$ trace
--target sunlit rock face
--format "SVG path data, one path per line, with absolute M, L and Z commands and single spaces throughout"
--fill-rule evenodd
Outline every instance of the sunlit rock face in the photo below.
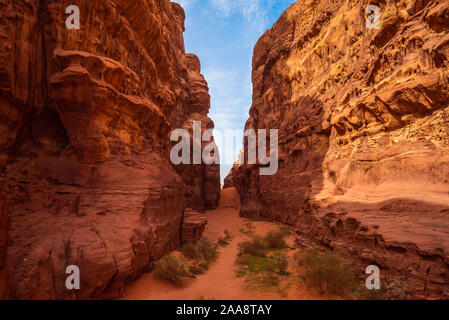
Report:
M 279 129 L 279 170 L 274 176 L 260 176 L 256 165 L 235 165 L 225 182 L 225 186 L 234 186 L 239 190 L 242 203 L 241 215 L 258 215 L 296 225 L 301 236 L 312 239 L 330 248 L 344 247 L 366 264 L 377 263 L 388 277 L 403 280 L 409 294 L 415 297 L 449 298 L 449 98 L 449 1 L 352 1 L 347 0 L 325 1 L 304 0 L 292 4 L 269 31 L 261 37 L 255 46 L 253 58 L 253 102 L 246 128 Z M 365 9 L 372 3 L 380 8 L 380 29 L 367 29 Z
M 170 132 L 190 119 L 193 110 L 213 127 L 207 116 L 209 105 L 206 83 L 198 73 L 191 70 L 191 57 L 185 54 L 183 41 L 184 11 L 180 6 L 167 0 L 81 0 L 76 2 L 80 10 L 80 30 L 65 28 L 67 2 L 52 0 L 0 0 L 0 173 L 0 296 L 11 298 L 63 298 L 118 297 L 125 284 L 146 270 L 151 262 L 179 245 L 183 211 L 192 200 L 184 195 L 189 184 L 170 162 Z M 65 286 L 67 265 L 78 265 L 81 275 L 81 289 L 69 291 Z M 188 187 L 212 208 L 216 202 L 217 193 L 199 185 Z M 205 184 L 219 185 L 219 174 L 210 174 L 206 169 L 197 173 Z

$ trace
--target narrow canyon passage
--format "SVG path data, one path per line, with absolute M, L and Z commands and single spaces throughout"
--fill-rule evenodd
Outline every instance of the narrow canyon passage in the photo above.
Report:
M 72 5 L 56 0 L 0 0 L 0 253 L 0 299 L 315 299 L 339 297 L 317 296 L 298 285 L 308 282 L 298 253 L 329 261 L 347 271 L 349 265 L 358 267 L 351 280 L 365 291 L 366 270 L 375 265 L 386 291 L 375 299 L 449 299 L 449 0 L 379 0 L 370 5 L 368 0 L 262 0 L 247 2 L 243 0 L 78 0 Z M 348 294 L 332 291 L 346 299 L 371 298 L 344 288 Z M 254 279 L 260 284 L 270 277 L 276 285 L 254 291 Z M 155 277 L 165 262 L 165 271 L 181 271 L 174 276 Z M 330 269 L 308 266 L 321 279 Z M 268 247 L 270 232 L 284 238 Z M 315 286 L 321 292 L 328 290 L 329 278 Z M 197 251 L 197 256 L 186 257 L 186 245 Z M 67 282 L 70 269 L 78 271 L 72 283 Z M 334 263 L 338 253 L 342 262 Z
M 128 284 L 121 299 L 130 300 L 144 300 L 148 299 L 167 300 L 182 300 L 186 299 L 193 300 L 199 299 L 228 300 L 240 300 L 255 299 L 259 300 L 270 299 L 331 299 L 336 297 L 328 296 L 319 296 L 306 291 L 302 288 L 298 288 L 295 284 L 290 286 L 285 295 L 281 295 L 277 290 L 255 290 L 247 287 L 244 277 L 237 277 L 235 270 L 235 262 L 238 252 L 238 244 L 251 238 L 242 232 L 246 222 L 253 223 L 255 234 L 263 235 L 270 231 L 278 229 L 282 224 L 263 221 L 249 220 L 239 216 L 239 196 L 235 188 L 222 189 L 219 207 L 213 210 L 206 211 L 208 222 L 203 237 L 215 243 L 227 229 L 233 238 L 228 246 L 220 248 L 218 260 L 212 263 L 208 271 L 204 274 L 188 280 L 180 287 L 154 277 L 153 273 L 144 274 L 134 282 Z M 286 240 L 289 246 L 293 246 L 294 236 L 289 236 Z

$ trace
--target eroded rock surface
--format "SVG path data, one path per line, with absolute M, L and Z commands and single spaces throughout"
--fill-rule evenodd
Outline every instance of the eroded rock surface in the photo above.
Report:
M 201 239 L 201 237 L 206 227 L 207 221 L 205 214 L 195 211 L 190 208 L 187 208 L 184 213 L 181 235 L 182 239 L 181 238 L 182 243 L 189 242 L 196 242 Z
M 253 102 L 246 128 L 279 129 L 279 170 L 274 176 L 258 176 L 258 165 L 235 165 L 224 186 L 235 186 L 239 191 L 242 203 L 241 215 L 262 216 L 298 226 L 298 233 L 331 248 L 338 246 L 349 248 L 351 253 L 365 262 L 378 264 L 387 276 L 402 280 L 409 294 L 415 297 L 449 298 L 449 106 L 449 1 L 351 1 L 347 0 L 327 1 L 306 0 L 294 3 L 281 17 L 277 23 L 260 38 L 254 49 L 252 78 L 253 82 Z M 381 29 L 368 30 L 365 25 L 365 8 L 371 4 L 379 5 L 381 14 Z
M 218 163 L 206 164 L 202 160 L 200 164 L 195 164 L 194 160 L 193 149 L 194 138 L 198 139 L 201 143 L 200 152 L 202 153 L 205 147 L 210 144 L 215 144 L 213 135 L 208 141 L 201 141 L 203 135 L 206 130 L 210 130 L 214 128 L 214 123 L 207 115 L 210 105 L 210 98 L 207 83 L 201 73 L 201 66 L 198 57 L 192 54 L 187 54 L 188 81 L 189 89 L 189 102 L 188 107 L 184 112 L 183 120 L 179 127 L 188 131 L 191 137 L 191 147 L 190 164 L 180 164 L 176 169 L 182 176 L 185 183 L 185 195 L 188 207 L 202 212 L 207 209 L 213 209 L 217 207 L 219 200 L 221 190 L 220 179 L 220 168 Z M 198 132 L 199 136 L 194 137 L 194 121 L 202 128 Z
M 198 71 L 192 69 L 192 56 L 185 54 L 182 34 L 184 30 L 184 11 L 179 5 L 166 0 L 81 0 L 76 3 L 80 7 L 81 29 L 68 30 L 65 26 L 67 3 L 54 0 L 0 0 L 0 168 L 2 172 L 0 202 L 0 294 L 12 298 L 26 299 L 119 297 L 125 283 L 140 275 L 153 259 L 157 259 L 179 245 L 183 211 L 189 203 L 203 198 L 206 206 L 213 206 L 219 193 L 212 195 L 203 186 L 191 184 L 188 173 L 180 175 L 170 161 L 170 131 L 183 126 L 195 114 L 212 128 L 213 124 L 207 117 L 209 105 L 206 83 Z M 81 290 L 70 291 L 65 288 L 66 266 L 74 264 L 81 269 Z M 204 169 L 195 173 L 204 184 L 219 185 L 219 173 L 213 174 Z M 187 185 L 198 198 L 185 197 Z M 4 230 L 7 204 L 8 232 Z M 9 239 L 5 258 L 4 254 L 6 234 Z

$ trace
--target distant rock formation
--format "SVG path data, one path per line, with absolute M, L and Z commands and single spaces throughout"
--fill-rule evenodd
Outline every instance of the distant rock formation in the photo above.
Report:
M 414 297 L 449 298 L 449 30 L 449 1 L 395 1 L 323 1 L 305 0 L 295 2 L 259 40 L 254 48 L 252 77 L 253 81 L 253 102 L 245 128 L 279 129 L 279 170 L 274 176 L 259 176 L 257 165 L 235 165 L 226 179 L 225 187 L 235 186 L 241 195 L 241 215 L 254 215 L 257 211 L 261 216 L 297 226 L 300 234 L 329 248 L 344 247 L 367 264 L 376 263 L 387 278 L 402 279 L 408 292 Z M 365 27 L 366 7 L 371 4 L 378 5 L 381 13 L 380 30 Z
M 180 6 L 167 0 L 79 0 L 81 29 L 66 29 L 66 2 L 54 0 L 0 0 L 0 140 L 0 170 L 1 174 L 0 217 L 0 297 L 30 299 L 112 298 L 120 296 L 125 283 L 137 277 L 155 260 L 180 245 L 183 210 L 189 206 L 199 210 L 215 207 L 218 202 L 220 181 L 218 166 L 186 172 L 170 163 L 170 132 L 197 118 L 212 128 L 213 124 L 207 116 L 209 105 L 207 84 L 199 73 L 199 60 L 192 55 L 186 55 L 183 42 L 184 12 Z M 78 265 L 81 275 L 81 289 L 72 291 L 65 289 L 66 269 L 67 265 Z M 6 217 L 9 225 L 6 233 Z
M 201 239 L 201 237 L 206 227 L 207 221 L 206 215 L 195 211 L 190 208 L 187 208 L 184 213 L 181 235 L 182 239 L 181 240 L 182 243 L 189 242 L 196 242 Z

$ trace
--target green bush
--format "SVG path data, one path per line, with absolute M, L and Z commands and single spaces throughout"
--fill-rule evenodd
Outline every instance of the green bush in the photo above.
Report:
M 206 262 L 204 261 L 200 263 L 199 262 L 198 267 L 199 267 L 205 270 L 206 272 L 209 268 L 209 264 Z
M 288 248 L 288 246 L 285 241 L 284 239 L 286 235 L 283 230 L 282 232 L 281 230 L 276 232 L 274 231 L 270 231 L 263 239 L 263 245 L 265 249 L 281 249 Z
M 389 300 L 406 300 L 409 298 L 408 297 L 403 286 L 401 282 L 396 280 L 388 284 L 385 289 L 386 291 L 385 298 Z
M 206 268 L 205 270 L 204 266 L 196 265 L 191 265 L 189 269 L 190 273 L 192 273 L 194 275 L 200 275 L 205 273 L 206 272 Z
M 263 237 L 257 236 L 253 236 L 252 240 L 243 242 L 239 244 L 240 254 L 247 254 L 262 257 L 266 255 L 266 251 L 271 250 L 289 248 L 284 239 L 286 235 L 285 230 L 280 230 L 278 231 L 271 231 Z
M 264 256 L 264 257 L 252 255 L 241 255 L 237 257 L 236 261 L 237 265 L 246 266 L 246 270 L 252 273 L 270 272 L 272 273 L 287 274 L 286 270 L 288 266 L 288 258 L 283 254 L 277 254 L 273 256 Z M 238 272 L 241 273 L 241 270 Z
M 381 285 L 381 288 L 377 290 L 373 289 L 369 290 L 362 286 L 358 289 L 354 295 L 354 298 L 360 300 L 407 300 L 408 298 L 403 287 L 401 282 L 397 281 L 394 281 L 386 285 Z
M 227 229 L 224 232 L 225 236 L 223 237 L 219 237 L 217 243 L 220 246 L 224 247 L 228 245 L 232 239 L 232 237 Z
M 334 253 L 321 254 L 315 249 L 310 249 L 303 254 L 296 257 L 298 266 L 303 272 L 302 279 L 307 287 L 315 289 L 321 294 L 325 292 L 332 294 L 337 294 L 343 297 L 350 295 L 357 288 L 356 275 L 356 270 L 345 264 L 343 260 Z
M 241 255 L 237 257 L 236 262 L 239 265 L 246 266 L 247 270 L 252 273 L 259 273 L 265 270 L 273 269 L 271 268 L 273 267 L 269 266 L 271 258 L 272 257 L 264 257 L 252 255 Z
M 207 240 L 201 240 L 197 243 L 199 252 L 200 252 L 203 259 L 209 263 L 215 261 L 218 257 L 218 249 L 216 245 L 215 245 L 211 242 Z
M 252 240 L 250 241 L 246 241 L 239 244 L 239 250 L 241 254 L 245 254 L 257 256 L 261 256 L 262 257 L 266 255 L 264 251 L 265 247 L 262 238 L 258 236 L 254 236 Z
M 199 249 L 197 245 L 192 242 L 187 242 L 183 244 L 181 248 L 181 251 L 185 257 L 195 260 L 202 259 L 201 252 L 200 254 Z
M 187 258 L 192 259 L 198 261 L 204 260 L 208 263 L 216 260 L 218 256 L 218 247 L 211 242 L 207 240 L 203 239 L 196 243 L 188 242 L 182 245 L 181 251 Z
M 229 242 L 226 238 L 222 237 L 219 237 L 217 241 L 217 244 L 220 246 L 224 247 L 228 245 L 229 243 Z
M 273 253 L 272 251 L 289 248 L 284 239 L 288 233 L 283 228 L 278 231 L 273 231 L 269 232 L 264 236 L 253 236 L 250 241 L 245 241 L 239 244 L 239 253 L 236 259 L 237 266 L 236 271 L 237 276 L 249 276 L 245 281 L 258 285 L 256 286 L 274 287 L 278 286 L 280 281 L 277 275 L 288 275 L 287 269 L 289 264 L 288 258 L 284 253 L 278 252 Z
M 165 280 L 169 281 L 177 285 L 181 285 L 185 277 L 190 275 L 189 265 L 187 261 L 183 256 L 179 257 L 172 255 L 166 255 L 154 263 L 154 275 L 159 278 Z

